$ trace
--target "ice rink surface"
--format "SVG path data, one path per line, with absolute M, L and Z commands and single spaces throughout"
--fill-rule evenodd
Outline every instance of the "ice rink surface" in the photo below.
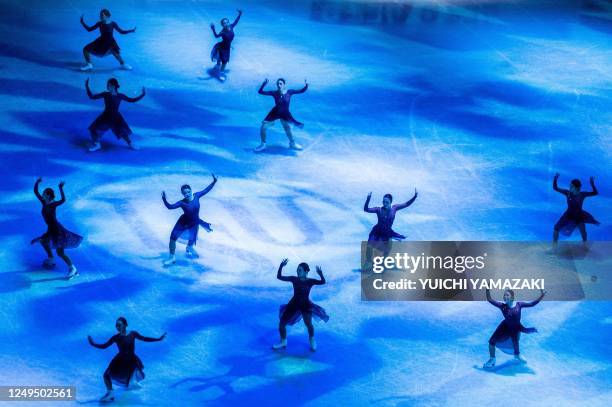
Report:
M 417 187 L 420 196 L 411 207 L 398 214 L 394 228 L 412 240 L 548 240 L 566 201 L 550 187 L 555 172 L 561 172 L 560 186 L 566 187 L 572 178 L 580 178 L 588 190 L 588 177 L 594 175 L 601 195 L 586 201 L 585 208 L 603 224 L 588 229 L 591 240 L 611 240 L 612 112 L 612 3 L 604 1 L 497 2 L 449 1 L 376 3 L 320 1 L 31 1 L 2 1 L 0 8 L 0 152 L 3 181 L 0 185 L 0 345 L 0 383 L 15 385 L 77 385 L 77 404 L 97 404 L 104 391 L 102 374 L 116 349 L 98 350 L 87 344 L 87 334 L 101 343 L 114 334 L 114 319 L 125 315 L 131 328 L 151 337 L 169 332 L 164 343 L 136 343 L 147 377 L 141 390 L 120 393 L 117 405 L 336 405 L 410 406 L 414 405 L 605 406 L 612 404 L 612 306 L 610 302 L 545 302 L 522 313 L 525 326 L 537 326 L 539 334 L 522 336 L 521 346 L 528 365 L 507 364 L 507 355 L 497 355 L 501 368 L 488 373 L 479 368 L 487 358 L 487 341 L 502 315 L 488 303 L 432 302 L 365 303 L 360 301 L 359 249 L 376 217 L 361 210 L 368 191 L 377 205 L 388 191 L 400 202 L 409 199 Z M 289 349 L 279 354 L 269 349 L 277 340 L 277 308 L 291 297 L 291 285 L 275 280 L 276 267 L 285 256 L 290 274 L 301 260 L 322 267 L 329 284 L 314 288 L 310 297 L 329 312 L 330 322 L 315 324 L 319 350 L 311 354 L 304 326 L 289 327 Z M 60 260 L 55 271 L 42 270 L 43 249 L 28 242 L 46 230 L 31 186 L 39 175 L 45 188 L 66 180 L 67 201 L 58 211 L 59 221 L 87 239 L 79 248 L 68 252 L 82 275 L 68 282 Z M 172 202 L 178 200 L 182 183 L 199 190 L 209 184 L 213 172 L 220 178 L 216 188 L 202 199 L 201 217 L 214 225 L 213 233 L 200 232 L 198 260 L 187 260 L 179 243 L 176 267 L 163 268 L 169 233 L 180 213 L 164 208 L 160 195 L 164 189 Z M 83 83 L 89 76 L 94 92 L 102 91 L 109 76 L 118 78 L 123 92 L 134 97 L 144 85 L 148 95 L 138 103 L 120 107 L 142 150 L 134 153 L 109 133 L 103 138 L 103 151 L 88 153 L 88 126 L 104 106 L 87 98 Z M 285 77 L 290 88 L 300 88 L 307 77 L 311 89 L 293 98 L 292 113 L 307 126 L 293 131 L 304 152 L 292 153 L 279 124 L 268 132 L 270 149 L 258 155 L 251 151 L 259 142 L 259 124 L 272 105 L 272 98 L 256 94 L 262 80 Z M 93 59 L 95 71 L 81 74 L 82 47 L 97 36 L 78 25 L 81 13 L 91 25 L 105 6 L 122 28 L 138 27 L 135 34 L 115 36 L 132 71 L 120 71 L 114 58 Z M 224 17 L 234 18 L 237 7 L 245 11 L 236 31 L 226 82 L 207 76 L 214 39 L 208 26 Z

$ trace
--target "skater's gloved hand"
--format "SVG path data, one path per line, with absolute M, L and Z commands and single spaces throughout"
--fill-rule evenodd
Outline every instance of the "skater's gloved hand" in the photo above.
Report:
M 89 343 L 93 345 L 94 343 L 93 339 L 89 334 L 87 337 Z
M 60 187 L 58 188 L 63 188 L 64 184 L 65 186 L 65 181 L 61 181 L 58 186 Z
M 237 12 L 240 14 L 242 14 L 242 10 L 238 9 L 237 8 Z
M 316 273 L 320 276 L 322 276 L 322 271 L 321 267 L 317 265 L 316 268 Z
M 214 174 L 212 174 L 213 182 L 215 182 L 216 183 L 218 179 Z
M 162 191 L 162 199 L 166 199 L 166 195 L 165 191 Z
M 42 182 L 42 178 L 40 177 L 38 177 L 36 181 L 36 183 L 38 183 Z
M 215 27 L 214 23 L 211 23 L 210 26 L 213 30 Z
M 167 335 L 167 332 L 165 332 L 160 336 L 159 340 L 161 341 L 164 340 Z
M 84 19 L 84 15 L 83 13 L 80 17 L 80 21 L 83 21 Z
M 308 83 L 307 79 L 304 79 L 305 86 L 306 85 L 308 85 Z
M 560 175 L 557 171 L 557 174 L 556 172 L 554 178 L 557 179 L 558 179 Z
M 284 259 L 283 259 L 280 265 L 281 268 L 286 266 L 288 263 L 288 259 L 286 258 Z

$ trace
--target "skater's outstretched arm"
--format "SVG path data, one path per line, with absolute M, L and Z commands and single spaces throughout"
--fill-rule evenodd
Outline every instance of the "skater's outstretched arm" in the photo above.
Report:
M 93 31 L 96 29 L 100 26 L 100 22 L 98 22 L 94 25 L 93 26 L 89 26 L 85 23 L 84 19 L 84 15 L 81 15 L 80 22 L 83 27 L 89 32 Z
M 143 87 L 140 95 L 134 98 L 129 97 L 124 94 L 119 94 L 121 95 L 121 99 L 131 103 L 133 103 L 137 102 L 143 98 L 146 94 L 145 88 Z
M 44 203 L 42 196 L 39 191 L 39 185 L 42 181 L 42 179 L 40 176 L 36 181 L 34 185 L 34 192 L 36 196 L 41 203 Z
M 197 198 L 199 198 L 205 195 L 212 190 L 218 179 L 217 178 L 214 174 L 212 174 L 213 180 L 204 190 L 197 192 L 193 195 Z
M 259 94 L 266 95 L 272 95 L 275 93 L 271 91 L 264 91 L 264 87 L 267 85 L 268 81 L 267 77 L 263 82 L 258 91 Z
M 563 189 L 558 187 L 558 179 L 560 174 L 558 173 L 556 173 L 553 180 L 553 189 L 558 192 L 564 194 L 562 195 L 566 195 L 570 192 L 566 189 Z
M 136 28 L 135 28 L 128 30 L 124 30 L 120 28 L 116 22 L 113 22 L 113 28 L 118 32 L 121 34 L 125 34 L 132 33 L 136 31 Z
M 590 177 L 590 179 L 589 179 L 592 190 L 591 192 L 585 192 L 582 194 L 586 197 L 594 196 L 598 195 L 598 191 L 595 185 L 594 181 L 594 177 Z
M 541 292 L 541 294 L 539 298 L 533 301 L 527 302 L 520 302 L 520 306 L 523 308 L 530 307 L 532 307 L 538 304 L 544 297 L 546 292 L 544 290 L 540 290 Z
M 291 278 L 286 276 L 282 276 L 282 271 L 284 267 L 288 263 L 288 259 L 284 258 L 286 259 L 283 259 L 279 266 L 277 273 L 277 279 L 283 281 L 291 281 Z
M 364 211 L 370 213 L 376 213 L 378 212 L 378 208 L 370 208 L 369 205 L 372 193 L 370 192 L 367 197 L 364 206 Z
M 214 24 L 211 23 L 210 26 L 211 29 L 215 38 L 219 38 L 221 35 L 217 33 L 215 28 Z
M 305 92 L 308 88 L 308 84 L 306 78 L 304 81 L 305 85 L 304 87 L 298 90 L 288 90 L 288 93 L 293 94 L 300 94 Z
M 92 337 L 90 336 L 88 336 L 88 340 L 90 344 L 91 345 L 99 349 L 105 349 L 112 345 L 115 341 L 115 336 L 111 337 L 108 341 L 103 344 L 98 344 L 94 342 Z
M 406 208 L 412 204 L 416 199 L 418 195 L 417 191 L 415 188 L 415 192 L 413 197 L 408 201 L 404 203 L 395 205 L 396 210 L 400 210 Z
M 234 21 L 231 25 L 232 29 L 237 25 L 239 21 L 242 14 L 242 10 L 237 10 L 238 14 L 238 15 Z
M 181 205 L 181 201 L 179 201 L 173 204 L 168 203 L 167 199 L 166 198 L 166 194 L 164 190 L 162 193 L 162 198 L 163 202 L 167 209 L 175 209 L 180 207 Z
M 90 99 L 100 99 L 104 97 L 104 95 L 103 93 L 93 94 L 89 86 L 89 79 L 90 78 L 86 79 L 85 84 L 87 94 Z
M 321 280 L 318 280 L 312 279 L 314 285 L 322 285 L 326 283 L 325 277 L 323 275 L 322 270 L 320 266 L 316 266 L 316 273 L 319 275 L 320 279 Z
M 490 294 L 490 290 L 488 288 L 486 291 L 486 297 L 488 302 L 497 307 L 500 308 L 503 306 L 503 302 L 493 300 Z
M 134 335 L 135 338 L 145 342 L 154 342 L 161 341 L 166 337 L 167 333 L 165 333 L 158 338 L 154 338 L 143 336 L 136 331 L 133 331 Z
M 65 182 L 63 181 L 61 181 L 58 186 L 59 187 L 60 195 L 60 200 L 55 203 L 56 205 L 57 206 L 62 205 L 66 200 L 64 191 L 63 186 L 64 188 Z

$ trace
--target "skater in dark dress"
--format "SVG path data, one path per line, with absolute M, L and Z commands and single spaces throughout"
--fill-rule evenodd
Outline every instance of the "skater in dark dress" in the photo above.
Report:
M 582 239 L 584 247 L 587 248 L 587 234 L 585 224 L 588 223 L 597 225 L 601 224 L 590 214 L 582 209 L 583 203 L 585 198 L 598 195 L 598 191 L 594 183 L 594 178 L 590 177 L 591 192 L 581 192 L 581 182 L 577 178 L 571 181 L 569 190 L 559 188 L 557 183 L 560 174 L 556 173 L 553 182 L 553 189 L 566 197 L 567 203 L 567 209 L 554 226 L 553 241 L 553 249 L 556 251 L 560 232 L 569 237 L 576 227 L 579 229 Z
M 135 341 L 136 339 L 146 342 L 153 342 L 162 341 L 166 336 L 166 332 L 158 338 L 152 338 L 143 336 L 135 331 L 125 331 L 128 325 L 125 317 L 119 317 L 116 322 L 116 328 L 118 333 L 102 344 L 96 344 L 91 336 L 88 336 L 88 340 L 91 345 L 100 349 L 105 349 L 112 345 L 113 343 L 117 345 L 119 352 L 112 360 L 104 373 L 103 377 L 107 392 L 100 401 L 106 402 L 115 400 L 112 384 L 114 382 L 118 385 L 128 387 L 134 380 L 138 382 L 143 380 L 145 376 L 143 363 L 135 353 Z
M 242 14 L 242 10 L 237 10 L 238 15 L 231 25 L 228 18 L 223 18 L 221 21 L 222 30 L 217 34 L 214 23 L 210 25 L 215 38 L 221 38 L 221 41 L 215 44 L 211 52 L 211 61 L 216 62 L 215 71 L 221 80 L 225 80 L 225 69 L 230 59 L 231 45 L 234 38 L 234 32 L 233 30 L 240 20 Z
M 520 355 L 519 342 L 521 333 L 533 333 L 537 332 L 537 328 L 526 328 L 521 323 L 521 312 L 522 308 L 532 307 L 539 303 L 545 295 L 545 291 L 541 289 L 541 295 L 537 300 L 529 302 L 518 302 L 514 304 L 514 290 L 505 290 L 503 298 L 505 302 L 496 301 L 491 298 L 490 292 L 487 288 L 486 293 L 488 302 L 500 309 L 504 318 L 492 335 L 489 340 L 489 347 L 490 359 L 484 364 L 483 368 L 490 368 L 494 367 L 496 362 L 495 351 L 496 346 L 505 353 L 513 352 L 515 360 L 521 363 L 527 363 Z
M 200 203 L 199 199 L 213 189 L 218 179 L 212 173 L 213 181 L 204 190 L 194 193 L 189 185 L 183 185 L 180 190 L 185 198 L 173 204 L 168 203 L 165 191 L 162 192 L 162 199 L 165 206 L 169 209 L 174 209 L 181 208 L 184 213 L 180 216 L 171 233 L 169 245 L 169 258 L 163 262 L 165 266 L 175 264 L 176 260 L 175 256 L 176 242 L 179 238 L 187 241 L 186 256 L 194 258 L 199 256 L 193 247 L 196 244 L 199 226 L 201 226 L 208 232 L 212 231 L 211 224 L 204 221 L 199 218 Z
M 266 149 L 266 134 L 267 128 L 273 125 L 276 120 L 280 120 L 282 126 L 290 142 L 289 148 L 295 150 L 302 150 L 302 146 L 295 142 L 290 125 L 294 125 L 301 128 L 305 125 L 296 120 L 292 115 L 289 109 L 292 95 L 304 93 L 308 88 L 308 81 L 304 80 L 305 86 L 298 90 L 286 89 L 286 83 L 283 78 L 279 78 L 276 83 L 277 87 L 277 91 L 265 91 L 264 88 L 268 82 L 268 79 L 265 79 L 257 93 L 274 97 L 275 105 L 265 118 L 261 125 L 260 132 L 261 144 L 253 150 L 256 152 L 260 152 Z
M 129 97 L 123 94 L 118 92 L 120 86 L 116 78 L 112 78 L 107 81 L 107 91 L 96 94 L 92 93 L 89 86 L 89 79 L 86 80 L 85 85 L 88 97 L 93 100 L 98 99 L 104 99 L 105 108 L 103 112 L 93 121 L 89 127 L 89 131 L 92 139 L 92 144 L 89 148 L 90 153 L 101 149 L 100 139 L 104 133 L 110 129 L 118 139 L 124 139 L 131 150 L 139 150 L 131 139 L 132 131 L 119 111 L 119 106 L 122 101 L 133 103 L 137 102 L 145 96 L 145 88 L 143 87 L 140 95 L 134 98 Z
M 372 192 L 369 193 L 364 205 L 364 211 L 370 213 L 376 213 L 378 220 L 377 224 L 371 229 L 368 238 L 368 246 L 366 254 L 366 261 L 371 261 L 372 249 L 375 248 L 382 251 L 386 257 L 390 249 L 388 242 L 392 239 L 401 240 L 405 239 L 405 236 L 395 232 L 392 228 L 395 217 L 397 211 L 409 207 L 416 199 L 418 194 L 415 188 L 414 196 L 408 201 L 400 204 L 392 205 L 392 194 L 387 194 L 383 196 L 383 207 L 369 207 Z
M 297 277 L 293 276 L 282 276 L 282 270 L 289 260 L 285 258 L 280 265 L 277 274 L 277 279 L 283 281 L 292 282 L 294 293 L 289 303 L 280 307 L 279 316 L 279 330 L 281 342 L 272 347 L 276 350 L 287 348 L 287 337 L 286 325 L 293 325 L 303 319 L 308 331 L 311 351 L 315 351 L 317 347 L 314 335 L 314 328 L 312 322 L 312 316 L 325 322 L 329 321 L 329 316 L 326 314 L 325 309 L 310 301 L 309 296 L 312 286 L 317 285 L 324 285 L 326 282 L 321 269 L 318 265 L 316 271 L 320 278 L 319 280 L 308 278 L 307 274 L 310 270 L 308 264 L 304 263 L 300 263 L 297 269 Z
M 30 244 L 40 243 L 44 249 L 48 257 L 43 263 L 43 267 L 50 269 L 55 267 L 55 262 L 53 254 L 54 249 L 57 254 L 68 265 L 68 278 L 71 279 L 78 275 L 77 269 L 70 259 L 65 253 L 64 249 L 77 248 L 84 238 L 68 230 L 61 225 L 57 219 L 56 214 L 56 209 L 66 201 L 64 190 L 65 181 L 60 182 L 59 189 L 61 196 L 60 201 L 55 201 L 55 195 L 53 189 L 45 187 L 42 196 L 39 191 L 39 186 L 42 181 L 40 177 L 36 180 L 34 187 L 34 193 L 42 205 L 42 215 L 47 227 L 47 231 L 42 235 L 32 240 Z
M 126 34 L 135 32 L 136 28 L 129 30 L 124 30 L 119 27 L 118 24 L 110 19 L 111 15 L 109 10 L 104 9 L 100 11 L 100 20 L 94 26 L 88 26 L 84 20 L 84 15 L 81 15 L 80 21 L 82 26 L 89 32 L 99 29 L 101 34 L 96 40 L 86 45 L 83 49 L 83 53 L 86 63 L 81 69 L 83 71 L 88 71 L 92 70 L 93 66 L 91 62 L 91 54 L 102 58 L 110 53 L 119 61 L 122 69 L 129 70 L 133 68 L 126 64 L 120 53 L 120 49 L 113 35 L 113 31 L 115 30 L 122 34 Z

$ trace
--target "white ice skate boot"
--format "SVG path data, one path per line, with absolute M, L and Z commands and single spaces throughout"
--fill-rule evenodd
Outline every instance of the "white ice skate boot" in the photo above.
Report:
M 93 152 L 97 151 L 101 149 L 101 144 L 99 142 L 95 142 L 88 148 L 89 152 Z
M 494 357 L 492 358 L 490 358 L 483 366 L 484 369 L 489 369 L 494 367 L 496 362 L 496 358 Z
M 290 142 L 289 148 L 293 150 L 299 151 L 304 149 L 303 148 L 301 145 L 294 142 Z
M 260 143 L 260 145 L 255 148 L 254 151 L 255 152 L 260 152 L 265 150 L 266 148 L 266 143 Z
M 133 143 L 135 142 L 130 142 L 129 141 L 128 146 L 131 150 L 137 151 L 140 150 L 140 146 L 139 148 L 138 146 Z
M 198 254 L 192 246 L 187 246 L 186 251 L 186 253 L 187 257 L 194 258 L 198 258 L 199 256 Z
M 514 355 L 514 361 L 521 364 L 525 364 L 528 362 L 519 355 Z
M 79 70 L 84 71 L 91 71 L 93 69 L 93 65 L 91 63 L 87 63 L 79 68 L 81 69 Z
M 310 347 L 311 351 L 315 352 L 317 348 L 317 344 L 315 339 L 314 336 L 309 338 L 310 343 Z
M 79 275 L 79 273 L 77 269 L 74 265 L 71 265 L 69 269 L 68 278 L 68 280 L 70 280 Z
M 282 339 L 281 342 L 272 346 L 272 349 L 277 350 L 286 349 L 287 345 L 287 341 L 286 339 Z
M 100 402 L 111 402 L 115 400 L 114 396 L 114 392 L 113 390 L 109 390 L 100 400 Z
M 125 64 L 121 64 L 120 68 L 123 70 L 131 70 L 133 69 L 132 66 L 129 65 L 124 63 Z
M 163 262 L 163 265 L 166 266 L 174 265 L 176 263 L 176 259 L 174 254 L 168 257 L 168 259 Z

